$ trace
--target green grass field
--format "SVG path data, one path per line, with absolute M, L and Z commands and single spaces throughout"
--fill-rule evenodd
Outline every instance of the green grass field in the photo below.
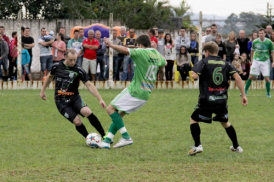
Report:
M 123 148 L 106 150 L 92 149 L 86 146 L 83 137 L 77 132 L 72 124 L 59 114 L 56 108 L 53 97 L 53 90 L 47 90 L 48 101 L 43 101 L 39 96 L 39 90 L 29 90 L 7 91 L 1 90 L 0 95 L 0 181 L 142 181 L 273 181 L 273 170 L 274 166 L 273 147 L 273 119 L 274 98 L 267 98 L 264 90 L 250 90 L 248 95 L 249 105 L 245 107 L 241 106 L 239 92 L 235 90 L 229 90 L 229 117 L 237 132 L 239 143 L 245 151 L 241 154 L 230 152 L 231 142 L 222 126 L 216 122 L 210 125 L 201 123 L 201 140 L 205 151 L 192 157 L 187 156 L 187 152 L 191 149 L 193 142 L 189 128 L 189 119 L 198 99 L 198 90 L 155 90 L 147 104 L 137 112 L 124 117 L 125 124 L 129 133 L 133 137 L 134 144 Z M 104 109 L 100 108 L 98 101 L 86 90 L 81 90 L 81 95 L 102 123 L 106 131 L 112 122 Z M 121 90 L 99 90 L 107 105 Z M 89 132 L 96 132 L 85 117 L 83 121 Z M 115 135 L 115 143 L 119 140 L 120 134 Z

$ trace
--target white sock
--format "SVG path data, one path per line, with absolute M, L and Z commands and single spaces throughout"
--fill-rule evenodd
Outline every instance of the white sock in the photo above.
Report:
M 124 127 L 123 127 L 119 129 L 120 133 L 122 134 L 127 132 L 126 128 Z
M 114 137 L 114 135 L 110 132 L 108 132 L 107 137 L 108 138 L 113 139 Z

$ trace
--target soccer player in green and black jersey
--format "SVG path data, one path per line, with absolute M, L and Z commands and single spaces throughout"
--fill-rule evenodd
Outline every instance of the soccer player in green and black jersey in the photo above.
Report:
M 238 87 L 242 95 L 241 96 L 242 105 L 247 105 L 248 102 L 244 92 L 244 86 L 242 82 L 241 78 L 237 72 L 236 68 L 229 63 L 223 60 L 219 57 L 217 57 L 218 51 L 218 45 L 214 42 L 209 42 L 204 45 L 203 49 L 205 52 L 205 58 L 200 61 L 193 67 L 192 76 L 193 79 L 197 79 L 199 76 L 199 88 L 200 92 L 198 105 L 196 109 L 191 116 L 190 123 L 190 128 L 192 136 L 195 142 L 195 146 L 189 151 L 188 155 L 194 155 L 203 151 L 200 139 L 200 132 L 199 122 L 212 123 L 212 114 L 214 113 L 213 121 L 219 121 L 225 129 L 230 139 L 232 140 L 233 146 L 230 147 L 231 150 L 239 153 L 243 152 L 242 148 L 239 145 L 237 139 L 236 132 L 234 128 L 228 121 L 227 99 L 228 99 L 227 91 L 229 87 L 229 76 L 233 76 Z
M 55 81 L 55 102 L 57 107 L 59 111 L 62 115 L 76 126 L 76 130 L 82 135 L 86 138 L 88 132 L 86 128 L 82 122 L 78 114 L 88 118 L 90 122 L 96 129 L 100 134 L 103 137 L 105 134 L 104 130 L 100 122 L 83 100 L 81 98 L 78 91 L 79 83 L 80 79 L 86 85 L 91 94 L 95 96 L 99 101 L 102 108 L 106 107 L 105 103 L 98 92 L 95 86 L 89 81 L 86 73 L 80 66 L 76 64 L 77 58 L 77 52 L 73 49 L 68 49 L 66 55 L 65 61 L 61 61 L 53 65 L 51 71 L 48 75 L 43 86 L 40 95 L 40 97 L 44 100 L 48 99 L 46 97 L 45 91 L 48 86 L 53 78 Z

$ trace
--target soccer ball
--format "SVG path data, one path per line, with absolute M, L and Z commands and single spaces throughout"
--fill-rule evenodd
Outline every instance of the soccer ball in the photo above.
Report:
M 101 136 L 99 134 L 95 133 L 90 133 L 86 138 L 86 143 L 89 147 L 94 148 L 98 148 L 98 143 L 101 142 Z

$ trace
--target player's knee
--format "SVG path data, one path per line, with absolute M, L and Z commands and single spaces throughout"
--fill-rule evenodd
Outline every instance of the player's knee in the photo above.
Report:
M 268 82 L 270 81 L 269 77 L 265 77 L 265 81 Z
M 73 121 L 74 125 L 76 126 L 80 126 L 82 124 L 81 120 L 79 116 L 78 117 L 77 115 Z
M 80 110 L 82 111 L 80 111 L 83 116 L 88 117 L 91 113 L 92 115 L 92 111 L 88 108 L 90 107 L 84 107 Z
M 116 109 L 111 105 L 109 105 L 106 110 L 109 115 L 110 115 L 116 111 Z
M 231 124 L 228 122 L 221 122 L 221 124 L 224 128 L 228 128 Z

